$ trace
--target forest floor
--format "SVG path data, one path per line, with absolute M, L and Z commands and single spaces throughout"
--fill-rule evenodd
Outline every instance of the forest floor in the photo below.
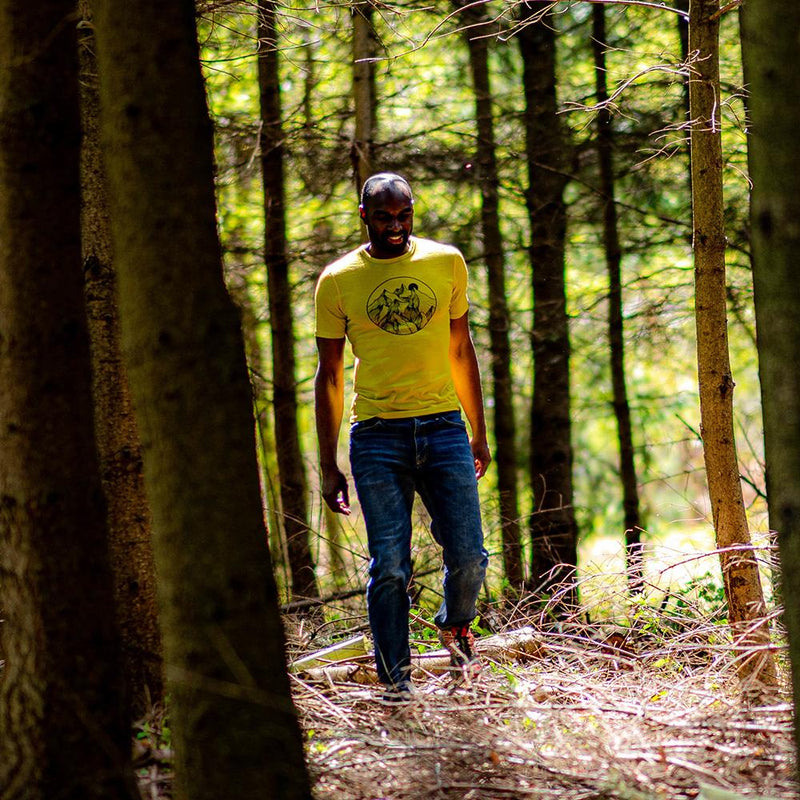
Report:
M 362 657 L 361 682 L 310 679 L 299 673 L 291 676 L 306 743 L 309 766 L 316 800 L 493 800 L 617 798 L 621 800 L 778 798 L 797 799 L 792 731 L 792 704 L 785 682 L 777 689 L 750 702 L 743 698 L 726 632 L 717 615 L 698 616 L 696 607 L 679 604 L 682 614 L 670 613 L 663 604 L 639 614 L 628 628 L 586 623 L 584 614 L 546 630 L 533 627 L 544 648 L 535 657 L 486 660 L 480 676 L 469 686 L 455 683 L 446 675 L 416 674 L 417 698 L 407 706 L 389 709 L 378 702 L 379 688 L 370 682 L 368 661 Z M 139 772 L 143 798 L 159 800 L 170 796 L 170 779 L 156 753 L 145 748 L 140 751 Z M 292 658 L 311 651 L 307 621 L 286 620 Z M 519 613 L 501 620 L 494 609 L 495 629 L 520 629 Z M 427 628 L 414 625 L 421 649 L 431 644 Z M 350 616 L 350 630 L 340 630 L 340 639 L 361 629 Z
M 471 687 L 455 686 L 447 675 L 417 681 L 418 698 L 408 706 L 393 710 L 379 706 L 375 687 L 356 684 L 315 685 L 295 680 L 296 697 L 308 743 L 308 755 L 317 797 L 353 800 L 444 798 L 491 800 L 522 798 L 619 798 L 623 800 L 648 800 L 699 797 L 703 800 L 730 800 L 737 797 L 797 798 L 791 703 L 780 690 L 755 702 L 744 702 L 729 659 L 708 649 L 708 636 L 680 635 L 649 649 L 630 642 L 618 648 L 597 642 L 582 631 L 563 630 L 544 635 L 545 657 L 526 663 L 489 663 Z

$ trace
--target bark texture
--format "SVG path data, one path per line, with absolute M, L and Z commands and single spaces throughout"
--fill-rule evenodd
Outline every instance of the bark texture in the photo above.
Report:
M 127 376 L 122 360 L 106 181 L 99 139 L 99 100 L 94 42 L 88 3 L 83 1 L 80 8 L 84 23 L 79 30 L 82 141 L 81 160 L 81 222 L 85 293 L 92 359 L 92 389 L 94 404 L 95 436 L 106 503 L 110 555 L 115 598 L 115 611 L 122 644 L 123 669 L 133 717 L 142 717 L 150 706 L 164 702 L 163 662 L 157 606 L 155 569 L 151 542 L 149 505 L 145 494 L 140 442 L 132 407 Z
M 728 352 L 722 157 L 719 109 L 719 0 L 690 0 L 689 51 L 697 53 L 690 85 L 693 210 L 693 242 L 695 273 L 695 307 L 701 426 L 709 495 L 728 608 L 728 614 L 734 637 L 740 677 L 745 681 L 756 679 L 765 684 L 775 683 L 775 667 L 769 651 L 763 649 L 770 642 L 757 560 L 752 549 L 740 481 L 733 423 L 733 382 Z
M 534 507 L 530 521 L 532 552 L 530 586 L 541 594 L 551 594 L 565 581 L 571 587 L 577 559 L 577 529 L 573 507 L 569 364 L 570 350 L 565 281 L 565 261 L 566 213 L 563 193 L 566 183 L 564 158 L 567 148 L 557 111 L 556 94 L 556 40 L 552 10 L 544 13 L 528 4 L 522 4 L 520 13 L 525 25 L 518 34 L 522 58 L 525 99 L 526 153 L 528 167 L 527 203 L 531 232 L 530 254 L 534 310 L 532 341 L 534 367 L 530 443 L 530 463 Z M 569 587 L 563 598 L 568 605 L 575 602 L 575 590 Z
M 460 9 L 459 23 L 465 27 L 464 36 L 468 47 L 475 99 L 477 129 L 476 178 L 481 194 L 481 223 L 489 298 L 489 326 L 494 405 L 493 410 L 493 426 L 501 527 L 502 554 L 505 575 L 512 588 L 519 588 L 523 581 L 522 549 L 520 540 L 517 471 L 516 429 L 513 405 L 513 387 L 511 363 L 510 318 L 506 297 L 505 278 L 505 256 L 500 225 L 499 191 L 489 57 L 489 21 L 484 8 L 467 3 L 463 0 L 455 0 L 455 8 Z
M 291 286 L 286 241 L 284 170 L 284 139 L 282 120 L 277 21 L 277 2 L 262 0 L 258 9 L 258 32 L 259 46 L 258 69 L 261 123 L 260 145 L 265 219 L 265 254 L 272 354 L 273 409 L 277 459 L 280 483 L 281 516 L 286 539 L 293 599 L 319 596 L 310 542 L 305 469 L 299 436 L 294 329 Z
M 103 500 L 92 423 L 90 360 L 81 274 L 78 73 L 74 4 L 53 0 L 34 4 L 5 0 L 0 5 L 0 279 L 0 586 L 2 590 L 4 668 L 0 685 L 0 796 L 5 800 L 43 800 L 59 797 L 111 800 L 133 797 L 129 721 L 119 663 L 119 642 L 115 626 Z
M 797 146 L 797 132 L 800 127 L 800 109 L 792 100 L 800 89 L 800 23 L 792 0 L 750 0 L 741 10 L 743 63 L 749 94 L 750 133 L 748 155 L 752 183 L 751 218 L 756 320 L 764 425 L 767 489 L 771 526 L 776 529 L 782 568 L 781 587 L 785 603 L 784 618 L 789 638 L 793 689 L 796 707 L 800 707 L 800 372 L 797 365 L 797 343 L 800 339 L 800 283 L 797 278 L 797 256 L 800 251 L 800 153 Z M 800 744 L 800 717 L 795 716 L 796 742 Z
M 266 541 L 255 448 L 252 399 L 238 314 L 225 290 L 215 214 L 212 129 L 205 102 L 192 0 L 165 4 L 157 0 L 98 0 L 95 11 L 106 161 L 110 190 L 124 352 L 142 440 L 146 484 L 153 514 L 153 534 L 176 759 L 175 795 L 178 800 L 310 798 L 297 714 L 290 696 L 284 653 L 284 638 Z

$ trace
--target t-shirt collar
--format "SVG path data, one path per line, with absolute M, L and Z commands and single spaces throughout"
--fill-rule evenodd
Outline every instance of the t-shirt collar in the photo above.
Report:
M 415 237 L 413 235 L 409 237 L 409 247 L 407 251 L 401 255 L 393 258 L 375 258 L 369 254 L 367 249 L 368 243 L 365 243 L 361 248 L 361 254 L 364 259 L 372 263 L 386 265 L 396 263 L 413 255 L 415 251 L 416 247 Z

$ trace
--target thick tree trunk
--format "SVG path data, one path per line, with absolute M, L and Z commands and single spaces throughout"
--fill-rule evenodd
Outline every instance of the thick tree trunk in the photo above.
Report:
M 353 23 L 353 91 L 355 114 L 355 128 L 354 139 L 351 145 L 351 158 L 356 191 L 359 195 L 364 182 L 375 170 L 374 141 L 377 117 L 376 111 L 375 74 L 374 60 L 377 42 L 373 24 L 373 7 L 372 0 L 360 0 L 351 7 Z
M 800 89 L 800 25 L 793 0 L 749 0 L 741 10 L 743 63 L 746 84 L 749 88 L 749 166 L 753 187 L 751 197 L 751 230 L 753 253 L 755 304 L 764 424 L 767 488 L 771 524 L 777 530 L 780 555 L 783 566 L 781 586 L 785 603 L 784 620 L 788 633 L 795 705 L 800 709 L 800 371 L 797 364 L 797 344 L 800 339 L 800 283 L 797 276 L 797 258 L 800 251 L 800 152 L 797 146 L 797 133 L 800 128 L 800 108 L 793 101 Z M 795 715 L 795 740 L 800 745 L 800 715 Z
M 488 19 L 484 8 L 468 4 L 463 0 L 455 0 L 456 9 L 461 9 L 460 22 L 466 26 L 464 35 L 468 46 L 475 97 L 477 129 L 476 177 L 481 193 L 481 219 L 489 298 L 489 325 L 493 388 L 493 422 L 504 573 L 512 589 L 518 589 L 523 583 L 522 549 L 520 539 L 517 476 L 516 427 L 514 417 L 510 338 L 510 316 L 506 299 L 505 276 L 505 256 L 500 228 L 499 193 L 489 60 Z
M 551 11 L 539 22 L 533 22 L 534 7 L 524 3 L 521 7 L 522 20 L 528 22 L 518 33 L 522 57 L 525 101 L 526 151 L 529 181 L 527 200 L 531 231 L 530 259 L 533 273 L 534 320 L 531 340 L 534 363 L 530 450 L 531 476 L 534 506 L 530 521 L 532 549 L 531 587 L 541 593 L 550 595 L 562 582 L 574 587 L 574 570 L 577 564 L 577 529 L 573 507 L 569 364 L 570 346 L 566 306 L 565 263 L 566 212 L 562 193 L 566 183 L 564 172 L 565 143 L 556 104 L 556 39 Z M 568 588 L 563 598 L 566 605 L 576 601 L 574 588 Z
M 625 353 L 621 269 L 622 253 L 619 239 L 617 211 L 615 197 L 614 146 L 611 114 L 606 104 L 608 100 L 605 51 L 606 41 L 605 8 L 598 4 L 592 6 L 593 22 L 593 45 L 597 102 L 599 106 L 597 114 L 597 141 L 601 196 L 603 203 L 603 236 L 606 264 L 609 277 L 608 324 L 614 414 L 616 419 L 620 452 L 620 476 L 623 490 L 624 540 L 626 545 L 628 577 L 632 587 L 639 585 L 642 576 L 641 521 L 630 409 L 625 378 Z
M 768 650 L 769 635 L 757 561 L 752 551 L 739 474 L 733 422 L 733 381 L 729 359 L 727 329 L 725 248 L 720 120 L 719 45 L 719 0 L 690 0 L 690 51 L 697 53 L 690 85 L 693 206 L 693 242 L 695 269 L 695 306 L 701 426 L 709 494 L 731 627 L 734 637 L 740 677 L 744 680 L 753 678 L 767 684 L 775 682 L 774 662 Z
M 0 283 L 0 584 L 2 595 L 5 664 L 0 685 L 0 796 L 5 800 L 45 800 L 59 796 L 99 800 L 133 797 L 129 718 L 121 675 L 104 507 L 92 421 L 90 360 L 81 274 L 78 73 L 74 4 L 53 0 L 36 4 L 6 0 L 0 4 Z
M 750 196 L 751 206 L 750 211 L 751 221 L 749 233 L 751 243 L 750 254 L 750 265 L 753 272 L 755 301 L 756 323 L 757 330 L 763 325 L 770 327 L 775 324 L 775 319 L 766 319 L 770 312 L 761 310 L 758 293 L 759 281 L 766 279 L 756 264 L 756 251 L 774 250 L 777 241 L 791 241 L 791 237 L 776 237 L 776 232 L 771 231 L 764 235 L 758 228 L 758 218 L 755 212 L 755 198 L 761 194 L 762 189 L 772 195 L 773 191 L 763 187 L 753 187 Z M 759 48 L 764 48 L 763 39 L 754 30 L 744 31 L 749 21 L 762 13 L 759 9 L 751 15 L 745 14 L 745 5 L 740 11 L 740 25 L 742 29 L 742 53 L 744 70 L 752 69 L 756 71 L 756 77 L 762 89 L 757 95 L 757 102 L 774 103 L 769 97 L 779 83 L 776 76 L 766 76 L 757 74 L 764 69 L 757 64 L 762 62 L 777 63 L 762 52 L 757 55 Z M 768 519 L 770 540 L 773 547 L 770 564 L 770 574 L 773 600 L 777 604 L 785 604 L 782 592 L 783 572 L 780 561 L 780 545 L 778 541 L 778 531 L 784 527 L 784 522 L 776 504 L 770 502 L 768 493 Z M 789 123 L 785 127 L 779 126 L 777 133 L 772 133 L 774 126 L 770 125 L 770 134 L 763 133 L 757 142 L 752 138 L 752 126 L 747 126 L 748 144 L 748 159 L 752 163 L 754 148 L 757 152 L 760 143 L 766 141 L 766 135 L 773 136 L 777 142 L 790 127 Z M 766 416 L 763 381 L 765 377 L 760 336 L 757 341 L 759 351 L 760 373 L 762 385 L 762 413 Z M 745 75 L 745 85 L 750 93 L 745 96 L 746 113 L 750 118 L 750 106 L 752 102 L 752 90 Z M 782 278 L 778 275 L 774 275 L 775 286 L 779 285 Z M 749 42 L 753 44 L 749 49 L 745 40 L 746 33 L 750 37 Z M 762 172 L 761 181 L 769 180 L 766 174 Z M 774 293 L 776 289 L 772 289 L 766 294 Z M 768 436 L 765 422 L 765 438 Z M 775 257 L 770 253 L 769 261 Z M 781 35 L 786 31 L 782 26 Z M 781 115 L 780 121 L 784 120 L 785 116 Z M 779 300 L 787 299 L 783 295 Z M 776 179 L 780 176 L 769 176 Z M 769 478 L 767 469 L 767 483 Z M 781 160 L 787 157 L 782 155 Z M 772 357 L 767 355 L 768 360 Z
M 283 527 L 286 538 L 293 599 L 318 596 L 314 562 L 310 548 L 305 470 L 298 427 L 298 410 L 291 287 L 286 242 L 284 175 L 284 154 L 276 15 L 278 5 L 272 0 L 261 0 L 258 9 L 258 32 L 259 47 L 258 68 L 261 123 L 260 143 L 265 219 L 265 256 L 272 350 L 273 408 Z
M 107 511 L 110 559 L 114 584 L 116 618 L 122 642 L 123 669 L 134 719 L 144 715 L 150 706 L 164 702 L 163 662 L 156 596 L 156 581 L 150 529 L 150 511 L 145 493 L 140 443 L 131 403 L 126 371 L 122 362 L 106 181 L 99 141 L 99 102 L 94 41 L 87 2 L 81 2 L 81 12 L 84 22 L 79 31 L 81 82 L 81 116 L 83 135 L 81 156 L 82 234 L 85 291 L 92 358 L 92 383 L 95 417 L 95 434 Z
M 224 287 L 215 212 L 212 130 L 205 103 L 192 1 L 163 4 L 160 0 L 97 0 L 95 14 L 107 172 L 109 179 L 124 351 L 142 440 L 146 483 L 152 507 L 155 554 L 176 759 L 176 799 L 201 800 L 310 797 L 297 716 L 289 692 L 282 629 L 266 539 L 256 457 L 251 393 L 238 314 Z

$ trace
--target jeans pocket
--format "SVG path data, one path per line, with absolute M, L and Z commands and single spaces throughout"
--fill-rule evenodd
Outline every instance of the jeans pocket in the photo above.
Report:
M 459 412 L 449 412 L 439 417 L 437 421 L 446 427 L 455 428 L 461 430 L 466 431 L 466 424 Z
M 352 424 L 350 431 L 351 436 L 379 428 L 384 424 L 384 420 L 379 417 L 372 417 L 362 421 L 357 421 Z

